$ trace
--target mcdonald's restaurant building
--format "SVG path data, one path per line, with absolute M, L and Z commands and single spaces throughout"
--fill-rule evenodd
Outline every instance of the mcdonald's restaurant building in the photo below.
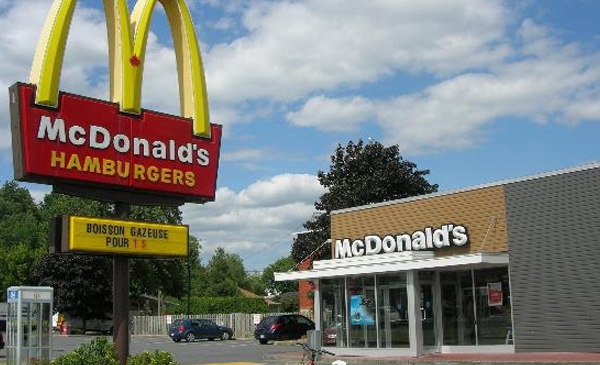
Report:
M 310 270 L 275 274 L 277 280 L 313 281 L 314 286 L 314 314 L 317 331 L 324 347 L 340 355 L 396 356 L 417 356 L 430 352 L 455 353 L 526 352 L 600 352 L 600 194 L 600 164 L 594 163 L 563 170 L 501 182 L 335 211 L 331 215 L 331 240 L 334 258 L 315 262 Z

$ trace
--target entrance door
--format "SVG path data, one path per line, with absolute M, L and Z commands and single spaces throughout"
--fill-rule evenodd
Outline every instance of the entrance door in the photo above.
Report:
M 421 283 L 420 287 L 421 291 L 421 296 L 420 305 L 423 340 L 423 347 L 436 347 L 436 336 L 434 314 L 435 313 L 434 306 L 433 287 L 431 283 Z
M 380 285 L 378 289 L 379 309 L 379 343 L 381 348 L 388 348 L 409 347 L 408 316 L 408 301 L 406 287 L 405 285 Z

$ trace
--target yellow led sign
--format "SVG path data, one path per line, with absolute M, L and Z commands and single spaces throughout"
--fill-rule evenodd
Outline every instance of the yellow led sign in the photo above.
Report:
M 188 256 L 188 225 L 171 225 L 123 220 L 105 219 L 85 217 L 68 216 L 63 218 L 63 233 L 63 239 L 69 239 L 66 243 L 68 251 L 75 252 L 97 253 L 117 255 L 175 257 Z

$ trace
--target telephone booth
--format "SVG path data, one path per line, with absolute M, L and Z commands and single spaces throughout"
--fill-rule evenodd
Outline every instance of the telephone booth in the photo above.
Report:
M 12 286 L 7 289 L 7 302 L 8 306 L 6 336 L 7 365 L 30 365 L 33 359 L 50 360 L 52 342 L 53 287 L 38 287 Z

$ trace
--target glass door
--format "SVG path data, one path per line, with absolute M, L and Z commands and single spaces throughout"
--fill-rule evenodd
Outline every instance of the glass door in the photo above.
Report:
M 408 316 L 407 318 L 408 302 L 407 293 L 405 285 L 396 285 L 392 286 L 386 285 L 380 285 L 378 289 L 379 321 L 379 339 L 380 347 L 385 348 L 409 347 Z
M 358 276 L 348 278 L 348 288 L 349 308 L 348 312 L 349 318 L 349 347 L 358 347 L 373 348 L 377 346 L 376 307 L 374 277 L 362 277 Z
M 420 287 L 421 291 L 420 311 L 423 339 L 423 347 L 436 347 L 436 336 L 434 314 L 433 287 L 431 283 L 421 283 Z

